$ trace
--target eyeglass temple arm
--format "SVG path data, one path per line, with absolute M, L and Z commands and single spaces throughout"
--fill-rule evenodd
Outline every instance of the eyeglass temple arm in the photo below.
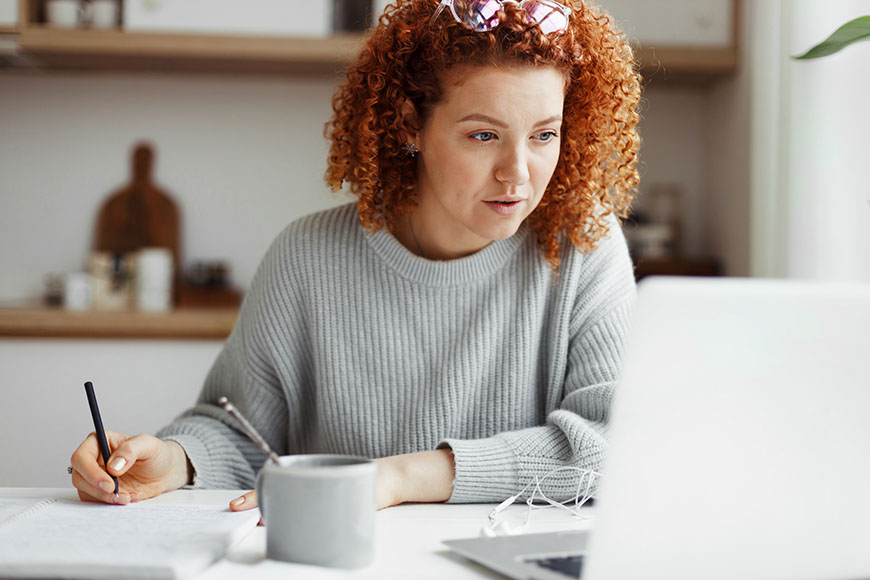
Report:
M 442 0 L 434 13 L 432 17 L 432 21 L 435 21 L 440 14 L 443 10 L 444 8 L 450 4 L 452 0 Z

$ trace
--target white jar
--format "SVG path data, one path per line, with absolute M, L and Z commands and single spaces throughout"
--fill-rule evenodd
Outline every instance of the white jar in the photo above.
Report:
M 138 252 L 136 263 L 136 305 L 139 310 L 153 312 L 161 312 L 170 310 L 172 306 L 173 262 L 171 251 L 165 248 L 144 248 Z
M 66 28 L 73 28 L 81 26 L 85 20 L 84 5 L 78 0 L 48 0 L 45 6 L 47 19 L 48 24 L 53 27 Z
M 64 283 L 63 302 L 65 310 L 78 311 L 84 311 L 91 309 L 92 293 L 92 280 L 90 274 L 83 272 L 71 272 L 64 275 Z
M 89 0 L 88 5 L 88 11 L 89 23 L 92 28 L 110 29 L 119 27 L 119 17 L 120 11 L 119 0 Z

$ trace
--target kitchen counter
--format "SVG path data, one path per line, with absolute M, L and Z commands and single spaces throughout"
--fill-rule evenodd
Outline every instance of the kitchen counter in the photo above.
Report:
M 200 308 L 178 309 L 164 313 L 147 313 L 132 311 L 113 312 L 105 311 L 69 311 L 58 308 L 31 307 L 25 308 L 0 308 L 0 337 L 63 338 L 175 339 L 225 339 L 232 329 L 238 314 L 238 308 Z

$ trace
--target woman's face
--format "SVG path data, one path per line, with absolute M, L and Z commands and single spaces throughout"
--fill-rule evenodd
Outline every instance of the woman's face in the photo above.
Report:
M 466 67 L 451 70 L 444 78 L 444 99 L 430 110 L 417 136 L 418 156 L 418 207 L 411 216 L 413 231 L 426 257 L 433 259 L 451 259 L 476 252 L 493 240 L 509 238 L 539 203 L 555 169 L 559 156 L 565 81 L 561 73 L 550 67 Z

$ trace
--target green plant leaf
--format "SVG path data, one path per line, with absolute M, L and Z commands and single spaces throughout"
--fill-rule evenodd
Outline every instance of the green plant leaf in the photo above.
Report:
M 857 41 L 870 39 L 870 16 L 862 16 L 846 23 L 838 29 L 825 40 L 813 47 L 805 53 L 801 55 L 791 57 L 797 60 L 806 60 L 820 58 L 837 52 L 849 45 Z

